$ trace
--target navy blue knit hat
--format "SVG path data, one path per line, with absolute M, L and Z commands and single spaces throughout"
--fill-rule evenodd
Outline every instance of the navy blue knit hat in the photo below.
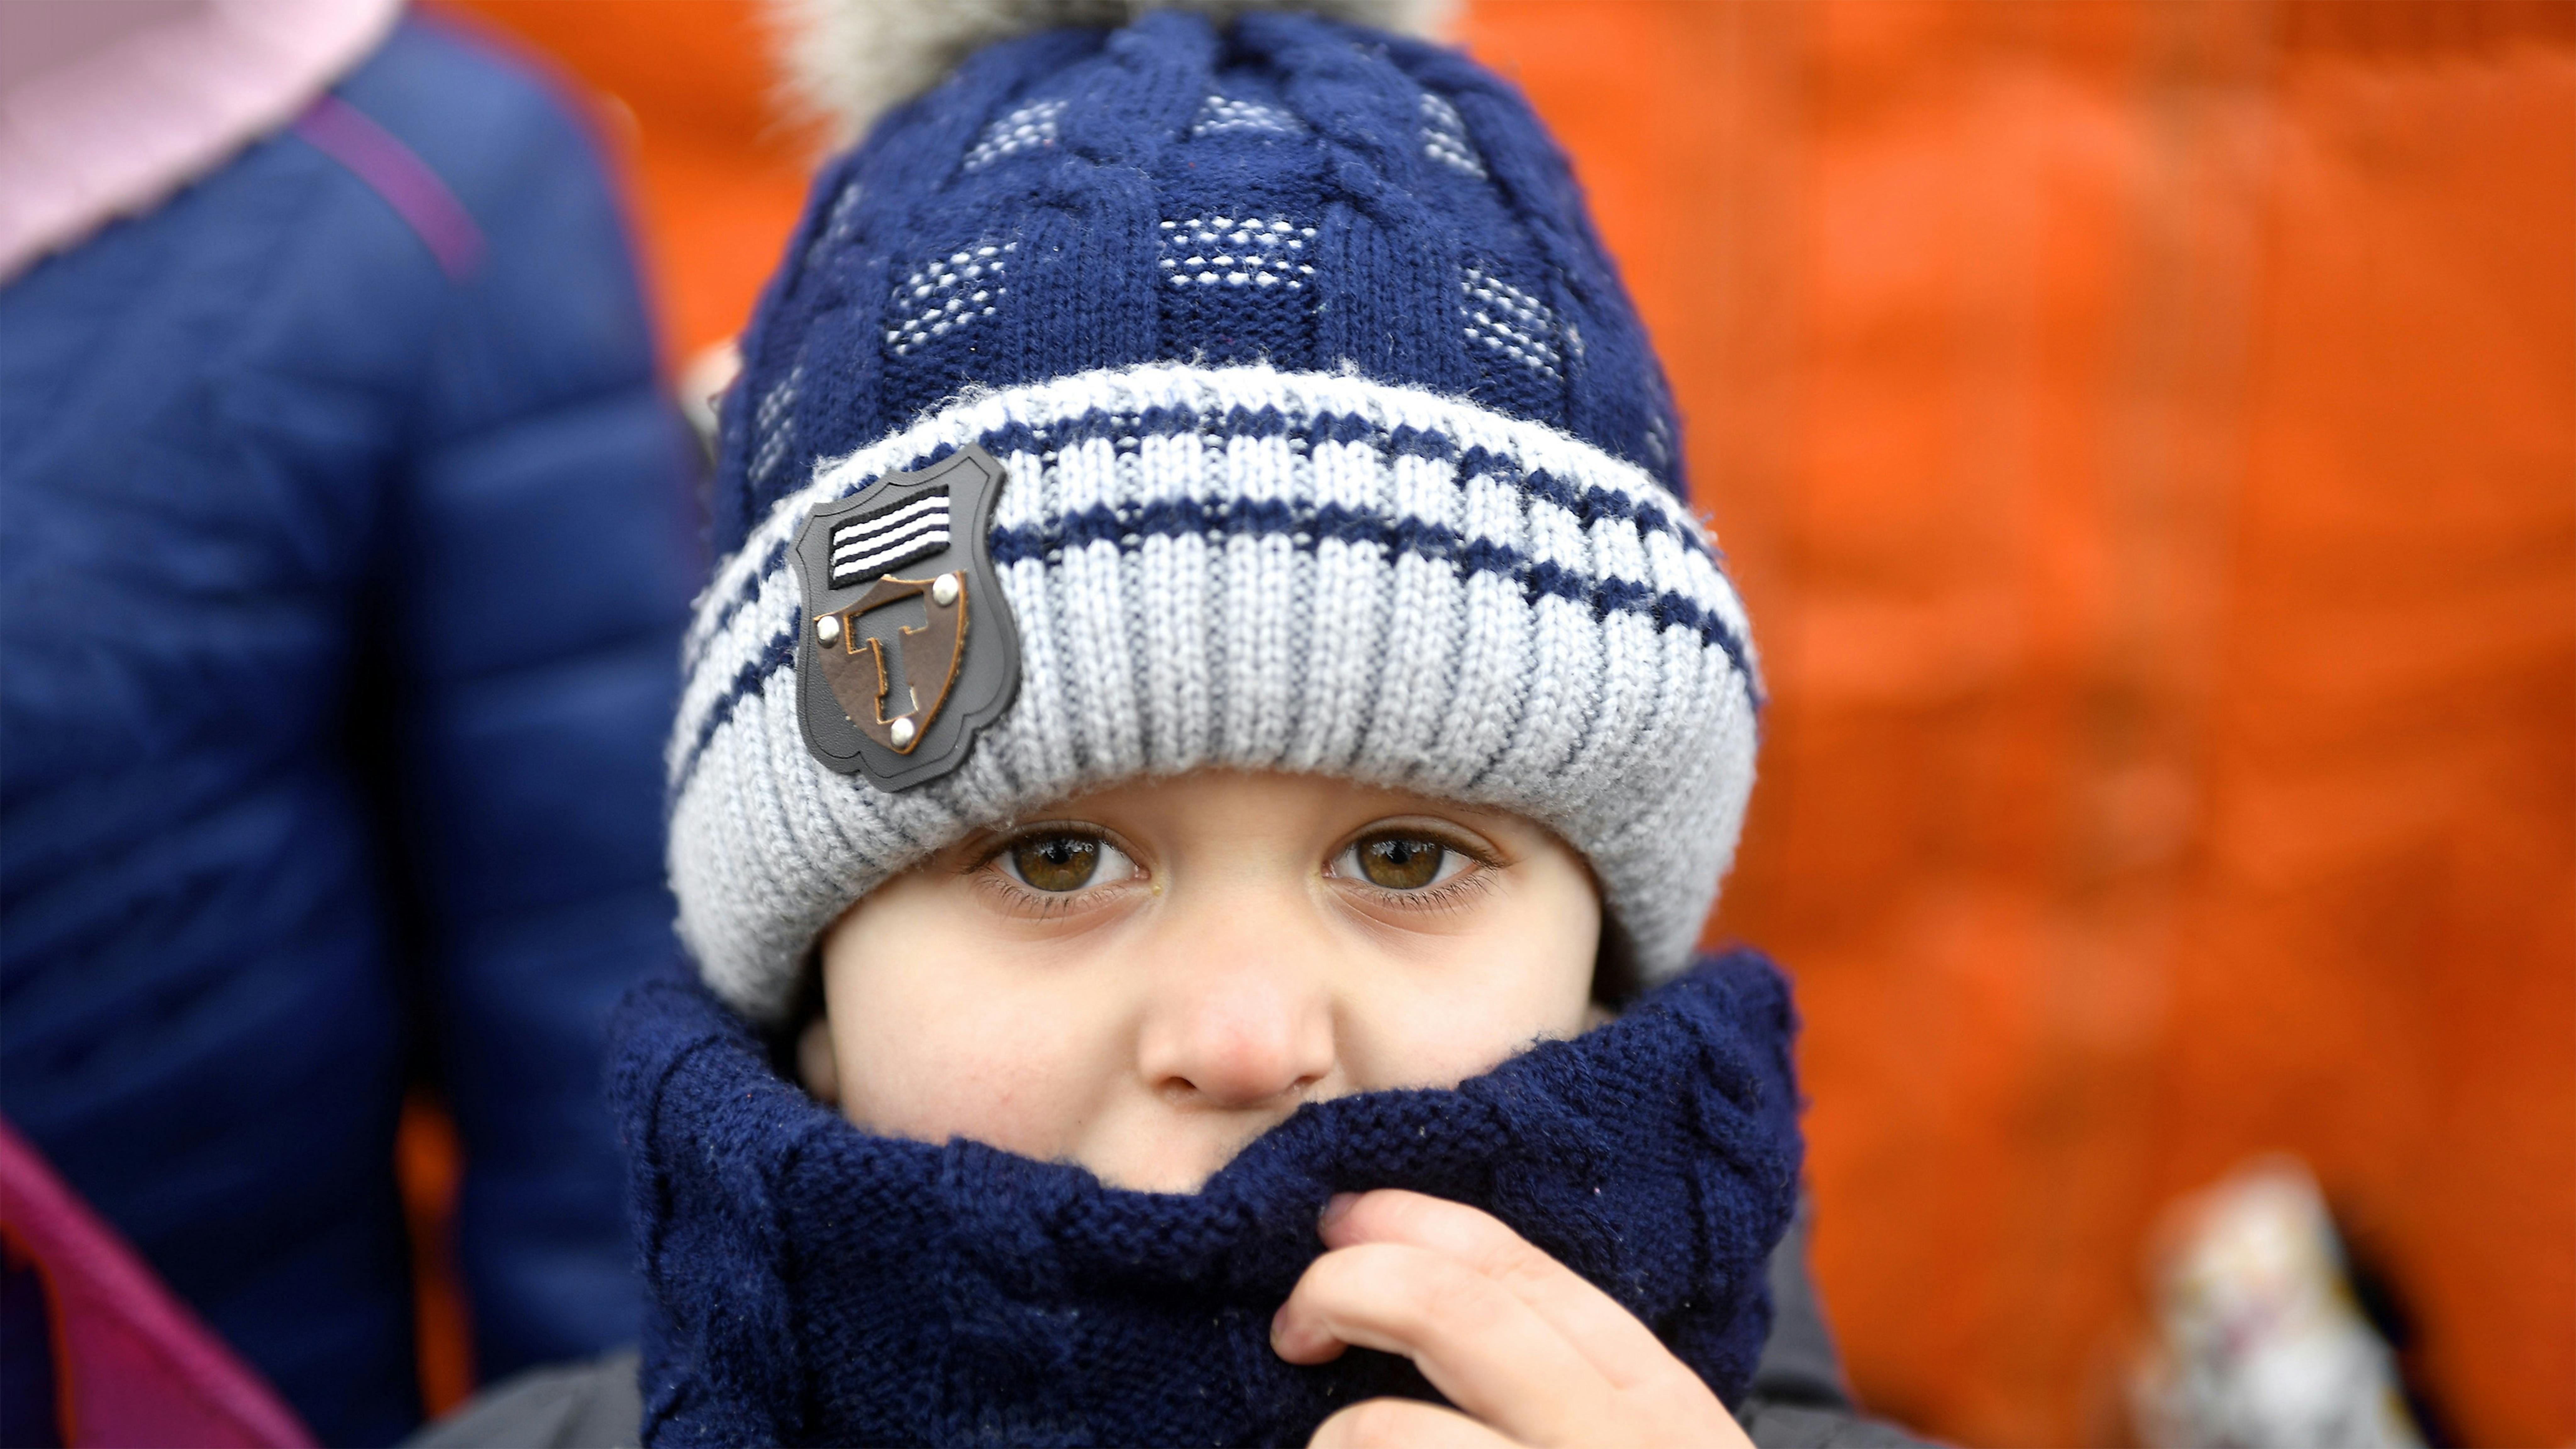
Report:
M 1730 859 L 1752 777 L 1757 682 L 1742 608 L 1686 503 L 1669 389 L 1557 148 L 1512 88 L 1451 49 L 1308 15 L 1152 13 L 1118 29 L 1063 28 L 988 44 L 828 167 L 742 347 L 746 371 L 726 403 L 713 520 L 721 563 L 686 643 L 687 684 L 671 749 L 671 872 L 684 934 L 712 985 L 753 1017 L 774 1017 L 820 929 L 873 885 L 957 836 L 1097 782 L 1210 765 L 1328 772 L 1506 807 L 1548 824 L 1585 854 L 1649 977 L 1679 969 Z M 942 639 L 1016 652 L 992 720 L 938 734 L 932 671 L 891 721 L 821 688 L 817 660 L 887 697 L 890 648 L 857 637 L 864 610 L 929 588 L 896 572 L 944 547 L 961 584 L 987 565 L 1002 598 L 964 604 Z M 902 479 L 975 447 L 999 465 L 997 495 L 978 508 Z M 955 764 L 899 789 L 896 746 L 949 747 Z

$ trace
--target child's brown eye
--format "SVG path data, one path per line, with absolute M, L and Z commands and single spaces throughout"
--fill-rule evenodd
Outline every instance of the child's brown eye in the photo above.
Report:
M 1096 884 L 1105 885 L 1128 879 L 1135 870 L 1123 853 L 1100 837 L 1068 833 L 1048 833 L 1023 837 L 1003 849 L 1000 858 L 1010 875 L 1024 885 L 1044 893 L 1070 893 Z
M 1370 882 L 1384 889 L 1408 891 L 1424 888 L 1442 877 L 1444 864 L 1452 853 L 1437 842 L 1416 837 L 1382 836 L 1360 841 L 1355 848 L 1360 872 Z
M 1009 851 L 1015 872 L 1024 883 L 1036 889 L 1059 892 L 1077 890 L 1090 881 L 1098 864 L 1099 842 L 1072 836 L 1052 836 L 1015 843 Z

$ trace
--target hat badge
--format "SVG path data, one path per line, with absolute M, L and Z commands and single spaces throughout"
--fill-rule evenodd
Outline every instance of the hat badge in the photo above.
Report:
M 887 476 L 842 501 L 815 508 L 793 548 L 803 590 L 803 622 L 797 648 L 800 714 L 808 750 L 835 772 L 862 775 L 879 788 L 897 792 L 945 775 L 963 763 L 977 735 L 1008 707 L 1018 683 L 1018 630 L 988 553 L 991 517 L 1006 471 L 987 451 L 971 445 L 918 472 Z

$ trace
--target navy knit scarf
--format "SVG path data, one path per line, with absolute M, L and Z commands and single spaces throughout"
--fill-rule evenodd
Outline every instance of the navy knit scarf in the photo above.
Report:
M 618 1014 L 615 1092 L 630 1153 L 648 1300 L 643 1369 L 646 1444 L 1300 1444 L 1336 1408 L 1380 1394 L 1438 1398 L 1405 1359 L 1358 1349 L 1317 1368 L 1285 1364 L 1269 1346 L 1270 1318 L 1320 1249 L 1315 1221 L 1334 1191 L 1405 1187 L 1481 1207 L 1618 1298 L 1731 1403 L 1746 1383 L 1769 1325 L 1764 1260 L 1789 1221 L 1801 1151 L 1789 1048 L 1794 1025 L 1784 982 L 1755 954 L 1708 958 L 1607 1025 L 1572 1041 L 1544 1043 L 1454 1090 L 1391 1090 L 1309 1105 L 1247 1147 L 1195 1194 L 1150 1194 L 1106 1188 L 1087 1171 L 962 1141 L 937 1146 L 867 1135 L 780 1078 L 749 1029 L 693 983 L 655 982 L 632 993 Z

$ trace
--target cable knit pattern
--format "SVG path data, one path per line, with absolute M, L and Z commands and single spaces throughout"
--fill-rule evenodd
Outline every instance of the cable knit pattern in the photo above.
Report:
M 1570 1042 L 1544 1043 L 1452 1091 L 1390 1091 L 1313 1104 L 1254 1142 L 1194 1195 L 1107 1189 L 1086 1171 L 962 1141 L 939 1146 L 867 1135 L 777 1078 L 747 1027 L 692 984 L 639 987 L 619 1013 L 614 1091 L 628 1138 L 649 1302 L 644 1341 L 645 1444 L 659 1446 L 766 1444 L 1301 1444 L 1334 1409 L 1382 1393 L 1437 1398 L 1406 1360 L 1358 1349 L 1317 1368 L 1287 1365 L 1268 1346 L 1269 1319 L 1320 1247 L 1314 1222 L 1332 1192 L 1401 1186 L 1481 1207 L 1619 1300 L 1730 1403 L 1742 1393 L 1770 1323 L 1763 1264 L 1791 1214 L 1800 1155 L 1786 985 L 1758 955 L 1710 959 L 1609 1025 Z
M 670 867 L 683 935 L 719 994 L 755 1019 L 774 1019 L 819 931 L 863 892 L 969 829 L 1122 776 L 1215 766 L 1332 773 L 1515 810 L 1553 827 L 1586 856 L 1650 980 L 1680 969 L 1729 863 L 1752 779 L 1760 687 L 1743 609 L 1685 499 L 1665 382 L 1557 151 L 1517 93 L 1455 51 L 1309 17 L 1260 13 L 1222 29 L 1200 16 L 1157 12 L 1117 30 L 1060 30 L 989 46 L 831 166 L 745 341 L 746 373 L 727 404 L 713 516 L 722 562 L 687 641 L 685 694 L 669 749 Z M 893 795 L 812 759 L 801 736 L 794 659 L 801 591 L 786 546 L 815 507 L 977 443 L 1008 469 L 988 543 L 1022 639 L 1019 693 L 952 774 Z

